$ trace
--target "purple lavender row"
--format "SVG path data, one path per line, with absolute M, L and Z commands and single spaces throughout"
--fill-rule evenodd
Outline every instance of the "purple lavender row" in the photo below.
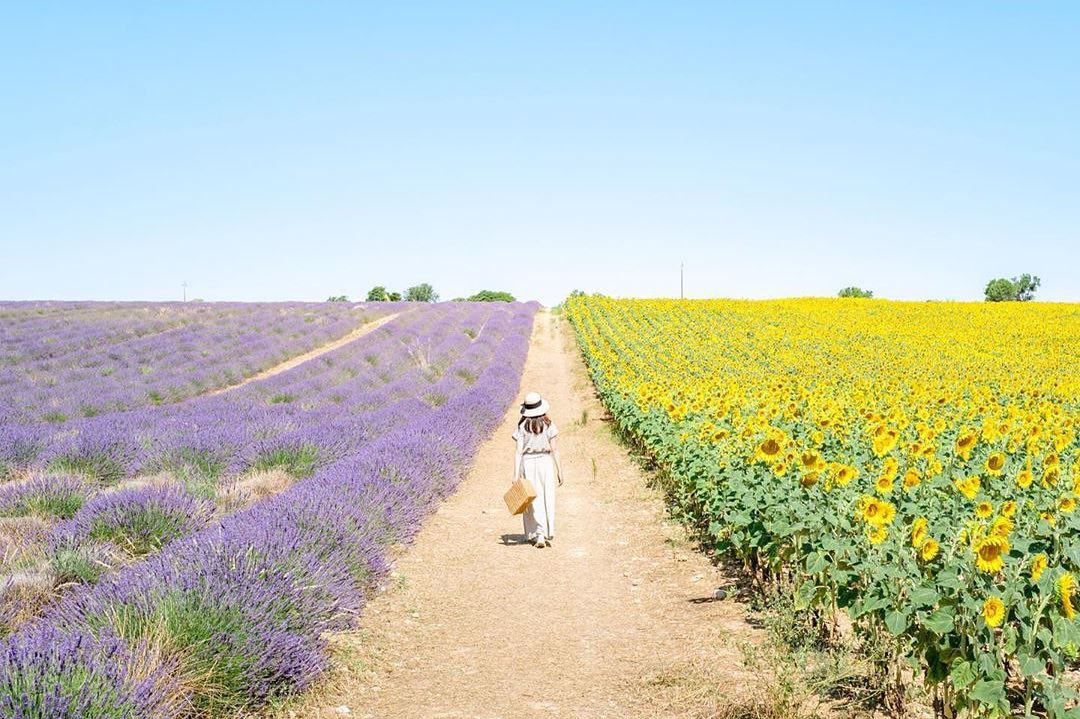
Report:
M 305 688 L 328 665 L 325 633 L 349 627 L 361 609 L 372 578 L 383 570 L 386 544 L 411 537 L 423 516 L 448 493 L 465 472 L 479 442 L 496 427 L 517 393 L 534 308 L 505 308 L 512 318 L 501 330 L 487 326 L 489 351 L 476 352 L 485 364 L 471 367 L 475 379 L 443 404 L 420 411 L 400 404 L 402 415 L 391 431 L 323 468 L 305 482 L 190 537 L 173 543 L 149 560 L 105 579 L 93 588 L 73 594 L 40 621 L 0 645 L 0 708 L 6 717 L 59 719 L 74 716 L 163 718 L 229 714 Z M 158 657 L 148 668 L 145 657 Z
M 378 316 L 401 309 L 399 304 L 286 303 L 246 305 L 180 304 L 168 307 L 168 314 L 151 325 L 143 314 L 127 321 L 113 312 L 88 316 L 73 309 L 71 318 L 59 313 L 44 320 L 13 323 L 10 318 L 0 319 L 3 353 L 0 363 L 0 391 L 5 397 L 6 421 L 65 421 L 72 418 L 178 401 L 209 390 L 234 384 L 258 372 L 339 337 Z M 54 324 L 61 319 L 68 323 L 60 333 Z

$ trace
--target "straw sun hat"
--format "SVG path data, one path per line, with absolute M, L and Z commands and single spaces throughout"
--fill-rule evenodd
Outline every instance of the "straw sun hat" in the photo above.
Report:
M 520 410 L 521 414 L 526 417 L 540 417 L 547 413 L 549 408 L 549 404 L 547 400 L 542 398 L 540 394 L 536 392 L 529 392 L 526 396 Z

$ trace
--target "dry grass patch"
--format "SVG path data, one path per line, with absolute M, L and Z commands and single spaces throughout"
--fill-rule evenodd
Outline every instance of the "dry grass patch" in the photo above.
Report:
M 256 470 L 226 484 L 222 489 L 218 497 L 218 503 L 221 508 L 230 512 L 249 507 L 262 500 L 276 495 L 288 489 L 295 481 L 287 472 L 279 468 L 264 470 Z
M 51 524 L 47 521 L 37 516 L 25 516 L 10 518 L 0 518 L 0 567 L 19 568 L 39 561 L 43 556 L 43 551 Z
M 37 568 L 13 572 L 0 581 L 0 631 L 7 632 L 14 631 L 28 621 L 40 615 L 43 610 L 57 598 L 57 576 L 46 564 Z

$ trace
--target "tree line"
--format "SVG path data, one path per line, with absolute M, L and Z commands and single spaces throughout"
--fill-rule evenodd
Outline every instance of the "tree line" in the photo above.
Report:
M 438 302 L 440 296 L 430 283 L 422 283 L 405 289 L 404 293 L 389 290 L 384 286 L 375 286 L 367 293 L 366 302 L 397 302 L 402 300 L 412 302 Z M 511 293 L 503 291 L 482 290 L 468 297 L 457 297 L 451 301 L 489 302 L 515 302 L 515 298 Z M 329 296 L 327 302 L 350 302 L 349 296 L 343 294 Z
M 1030 301 L 1034 299 L 1035 293 L 1041 283 L 1040 277 L 1024 273 L 1018 277 L 1009 278 L 996 278 L 989 281 L 984 291 L 985 300 L 990 302 L 1013 301 Z M 873 291 L 854 286 L 850 286 L 840 290 L 838 296 L 844 298 L 873 298 Z

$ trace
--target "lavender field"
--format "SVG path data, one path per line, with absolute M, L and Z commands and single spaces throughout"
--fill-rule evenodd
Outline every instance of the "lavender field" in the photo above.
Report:
M 399 304 L 379 303 L 365 305 L 334 303 L 128 303 L 0 302 L 0 392 L 6 400 L 0 410 L 0 419 L 60 423 L 73 418 L 178 401 L 206 391 L 232 385 L 267 368 L 344 335 L 367 322 L 400 309 Z
M 325 633 L 350 626 L 383 565 L 386 547 L 409 538 L 427 512 L 456 485 L 479 443 L 499 422 L 516 395 L 536 306 L 520 304 L 366 305 L 201 305 L 8 303 L 0 305 L 0 391 L 13 398 L 0 418 L 0 630 L 0 715 L 7 717 L 174 717 L 231 715 L 304 688 L 327 666 Z M 392 311 L 397 317 L 371 333 L 282 373 L 226 391 L 210 394 Z

